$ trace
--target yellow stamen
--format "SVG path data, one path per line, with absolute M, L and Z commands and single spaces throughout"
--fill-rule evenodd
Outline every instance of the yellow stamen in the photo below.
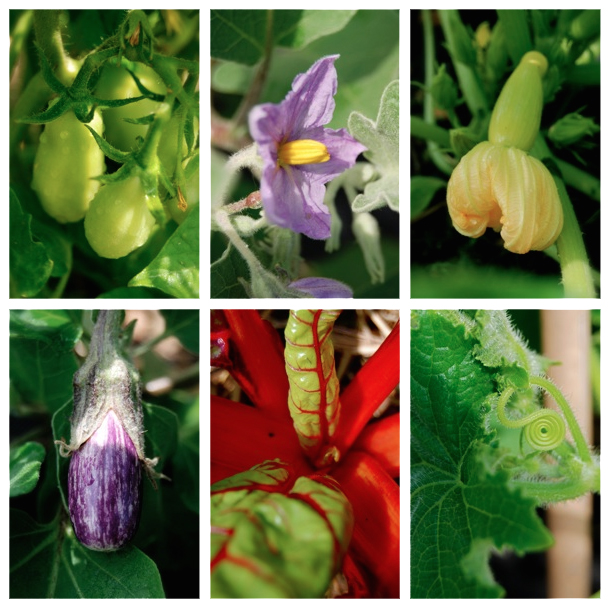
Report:
M 331 158 L 326 146 L 320 142 L 308 139 L 303 140 L 297 140 L 286 142 L 280 145 L 278 152 L 278 164 L 282 166 L 291 165 L 316 164 L 327 162 Z

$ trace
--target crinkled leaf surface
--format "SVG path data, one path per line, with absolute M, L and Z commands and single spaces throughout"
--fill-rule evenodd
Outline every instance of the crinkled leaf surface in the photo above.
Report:
M 55 521 L 48 524 L 38 524 L 22 511 L 13 509 L 10 513 L 10 571 L 10 598 L 165 598 L 157 567 L 146 555 L 132 545 L 122 550 L 105 553 L 88 550 L 78 542 L 70 526 L 66 525 L 65 529 Z
M 296 49 L 305 47 L 314 40 L 343 29 L 357 11 L 351 10 L 330 10 L 326 11 L 312 10 L 288 10 L 272 11 L 271 16 L 267 10 L 212 10 L 210 27 L 211 37 L 211 57 L 252 65 L 258 62 L 264 54 L 267 27 L 269 17 L 273 28 L 273 45 Z
M 10 312 L 10 376 L 12 384 L 26 402 L 45 406 L 52 413 L 72 398 L 72 378 L 78 366 L 76 357 L 73 351 L 74 346 L 80 338 L 82 331 L 81 323 L 74 323 L 68 311 L 23 310 Z
M 34 442 L 28 442 L 10 450 L 10 497 L 25 494 L 33 490 L 38 481 L 40 473 L 40 467 L 45 456 L 45 449 L 40 443 Z
M 53 270 L 53 263 L 49 258 L 43 243 L 33 241 L 31 228 L 32 216 L 24 212 L 15 192 L 11 189 L 9 198 L 10 206 L 10 244 L 9 248 L 11 289 L 14 294 L 20 297 L 31 297 L 36 295 L 45 285 Z
M 363 155 L 373 163 L 379 177 L 374 181 L 369 182 L 365 187 L 364 193 L 357 196 L 352 203 L 353 211 L 370 211 L 388 205 L 393 211 L 398 211 L 399 200 L 398 196 L 399 142 L 399 81 L 393 81 L 386 88 L 382 96 L 377 121 L 373 122 L 358 112 L 353 112 L 348 119 L 348 131 L 369 149 Z
M 287 465 L 277 460 L 262 463 L 250 470 L 221 481 L 212 486 L 211 512 L 212 524 L 211 554 L 212 560 L 211 597 L 243 598 L 309 598 L 322 597 L 339 566 L 350 539 L 353 527 L 353 515 L 351 505 L 332 478 L 317 475 L 297 478 Z
M 522 497 L 519 492 L 508 488 L 508 475 L 505 471 L 492 472 L 483 465 L 483 454 L 491 437 L 486 430 L 485 418 L 489 410 L 489 396 L 496 392 L 492 369 L 484 367 L 473 355 L 474 348 L 480 346 L 470 333 L 474 322 L 456 311 L 421 311 L 413 313 L 411 340 L 411 596 L 415 598 L 493 598 L 502 596 L 504 590 L 493 581 L 487 563 L 491 549 L 510 548 L 518 553 L 543 550 L 552 544 L 552 537 L 535 512 L 534 501 Z
M 199 207 L 192 210 L 184 221 L 168 240 L 154 260 L 136 276 L 129 281 L 129 287 L 149 287 L 156 288 L 176 298 L 199 298 Z

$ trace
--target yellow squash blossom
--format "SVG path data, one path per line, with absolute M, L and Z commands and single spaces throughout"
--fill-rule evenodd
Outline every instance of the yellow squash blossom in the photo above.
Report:
M 553 244 L 561 232 L 563 225 L 563 214 L 558 192 L 552 176 L 542 162 L 528 155 L 538 133 L 543 103 L 542 79 L 549 65 L 543 54 L 533 51 L 524 55 L 519 65 L 505 85 L 494 107 L 489 129 L 489 141 L 480 143 L 466 154 L 454 170 L 448 184 L 447 203 L 454 227 L 463 235 L 475 238 L 481 236 L 488 227 L 500 232 L 507 249 L 515 253 L 525 253 L 531 250 L 542 250 Z

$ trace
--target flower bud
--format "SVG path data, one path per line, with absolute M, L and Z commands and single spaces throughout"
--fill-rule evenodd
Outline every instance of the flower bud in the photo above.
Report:
M 463 235 L 475 238 L 481 236 L 488 227 L 501 232 L 505 248 L 515 253 L 525 253 L 531 250 L 542 250 L 550 246 L 558 237 L 563 227 L 563 213 L 557 189 L 552 176 L 544 164 L 521 150 L 482 142 L 465 155 L 452 173 L 447 190 L 447 204 L 454 227 Z
M 432 80 L 431 87 L 431 94 L 437 107 L 443 110 L 453 110 L 457 104 L 458 96 L 458 90 L 454 80 L 446 71 L 446 65 L 442 64 Z
M 589 135 L 593 135 L 599 132 L 600 128 L 592 119 L 583 116 L 576 112 L 566 115 L 552 125 L 548 132 L 549 139 L 558 146 L 568 146 L 579 141 L 583 138 Z
M 542 79 L 548 68 L 548 62 L 544 55 L 536 51 L 532 51 L 525 54 L 518 65 L 505 84 L 495 105 L 492 115 L 489 128 L 489 141 L 496 144 L 518 148 L 525 151 L 529 151 L 533 145 L 539 130 L 544 99 Z

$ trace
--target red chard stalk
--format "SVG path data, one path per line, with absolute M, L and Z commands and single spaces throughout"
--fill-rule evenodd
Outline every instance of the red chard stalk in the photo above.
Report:
M 57 441 L 60 454 L 65 457 L 72 455 L 68 479 L 68 499 L 70 515 L 77 538 L 88 548 L 100 551 L 113 551 L 125 545 L 135 534 L 139 521 L 142 496 L 142 467 L 151 479 L 162 476 L 153 470 L 158 459 L 146 459 L 144 452 L 144 432 L 138 374 L 134 366 L 121 352 L 120 336 L 122 315 L 121 311 L 100 311 L 92 336 L 89 353 L 82 366 L 74 376 L 74 407 L 71 419 L 71 442 Z

